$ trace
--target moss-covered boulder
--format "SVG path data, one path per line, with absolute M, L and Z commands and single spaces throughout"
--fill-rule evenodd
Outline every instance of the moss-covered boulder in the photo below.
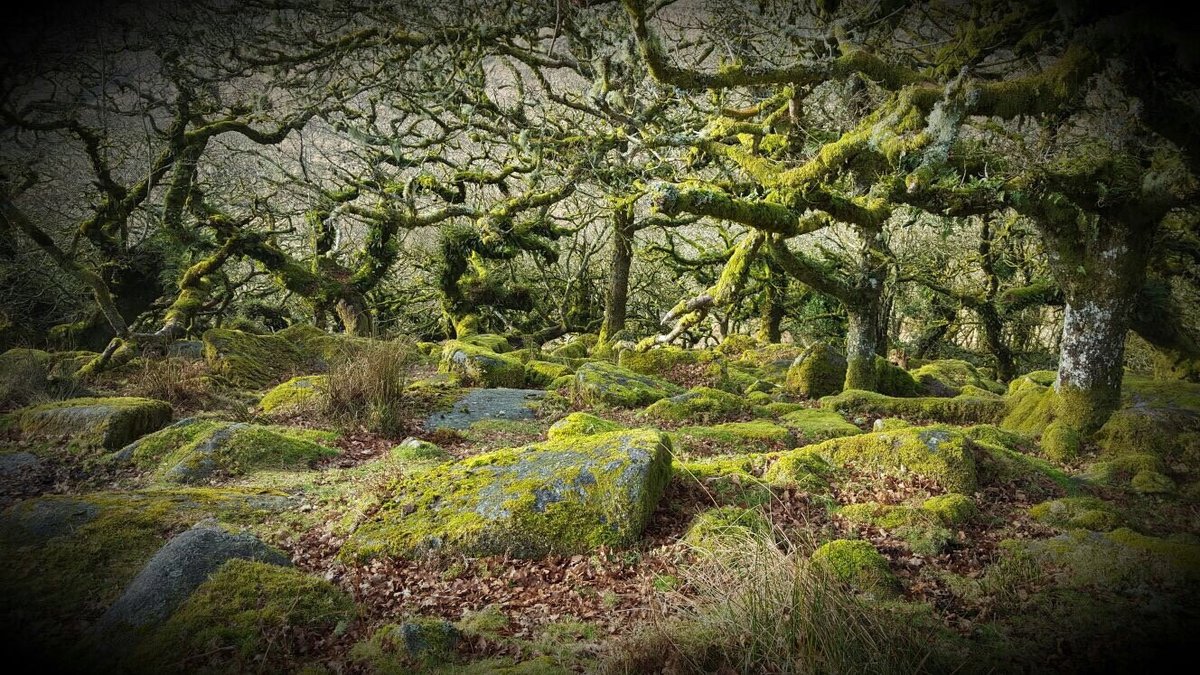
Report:
M 461 342 L 475 346 L 500 354 L 512 351 L 512 345 L 505 336 L 493 334 L 474 334 L 459 338 Z
M 889 568 L 887 561 L 874 547 L 870 542 L 858 540 L 835 540 L 826 543 L 814 551 L 811 558 L 814 564 L 825 570 L 834 578 L 864 593 L 880 598 L 890 598 L 898 595 L 900 588 L 899 582 Z
M 808 348 L 792 363 L 787 372 L 785 386 L 787 391 L 795 395 L 813 399 L 838 393 L 843 389 L 847 367 L 847 362 L 844 356 L 832 346 L 819 343 Z
M 834 472 L 834 467 L 821 455 L 810 448 L 802 448 L 780 454 L 766 471 L 763 477 L 767 482 L 778 485 L 793 485 L 810 492 L 825 492 L 829 486 L 829 478 Z
M 757 420 L 749 422 L 733 422 L 709 426 L 688 426 L 679 428 L 671 433 L 673 445 L 681 454 L 712 454 L 761 453 L 780 450 L 795 445 L 795 438 L 789 429 L 766 420 Z
M 685 392 L 666 399 L 659 400 L 648 406 L 643 413 L 648 418 L 666 421 L 693 421 L 705 422 L 720 419 L 724 419 L 746 413 L 748 408 L 744 397 L 717 389 L 702 386 L 693 388 Z
M 684 542 L 694 548 L 708 550 L 718 550 L 723 546 L 737 545 L 750 537 L 769 537 L 771 533 L 771 524 L 759 510 L 728 506 L 706 510 L 696 516 L 683 537 Z
M 305 469 L 320 459 L 337 455 L 338 451 L 326 446 L 338 437 L 332 432 L 305 430 L 189 417 L 127 446 L 114 457 L 119 461 L 128 461 L 142 470 L 153 471 L 154 478 L 168 482 L 188 484 L 202 483 L 221 476 L 238 475 L 262 469 Z
M 391 449 L 388 455 L 391 459 L 402 462 L 437 462 L 448 461 L 454 458 L 450 453 L 433 443 L 415 438 L 409 437 Z
M 972 387 L 995 394 L 1005 394 L 1006 386 L 985 376 L 972 364 L 966 361 L 955 359 L 945 359 L 927 362 L 910 373 L 917 382 L 922 392 L 928 396 L 951 397 L 960 395 L 965 387 Z
M 859 434 L 863 431 L 849 422 L 838 413 L 830 410 L 821 410 L 804 408 L 782 414 L 779 418 L 780 423 L 793 431 L 800 444 L 814 443 L 834 438 Z
M 602 545 L 627 546 L 640 535 L 671 474 L 669 439 L 663 433 L 647 430 L 629 430 L 549 441 L 521 448 L 501 450 L 442 465 L 398 485 L 394 496 L 374 518 L 360 526 L 343 547 L 342 556 L 358 559 L 379 555 L 411 556 L 437 549 L 469 555 L 509 554 L 530 559 L 552 553 L 581 553 Z
M 947 526 L 955 526 L 963 524 L 976 516 L 978 512 L 975 504 L 968 496 L 956 493 L 947 494 L 931 497 L 924 502 L 920 508 L 934 517 Z
M 640 374 L 661 376 L 677 366 L 698 363 L 701 358 L 701 353 L 673 346 L 664 346 L 643 351 L 631 350 L 625 350 L 620 353 L 618 360 L 618 366 Z
M 352 341 L 328 334 L 314 326 L 297 324 L 276 333 L 261 335 L 232 329 L 216 328 L 206 331 L 203 336 L 205 358 L 213 372 L 236 386 L 254 389 L 265 387 L 283 378 L 302 373 L 320 372 L 327 368 L 329 360 L 341 349 L 351 347 Z
M 939 517 L 924 509 L 901 505 L 889 505 L 873 502 L 863 502 L 848 505 L 837 511 L 840 516 L 853 523 L 868 524 L 888 531 L 905 544 L 911 552 L 923 555 L 936 555 L 945 551 L 954 540 L 954 534 L 944 526 Z
M 631 408 L 645 406 L 659 400 L 683 392 L 681 388 L 660 378 L 636 373 L 607 362 L 589 362 L 579 367 L 575 372 L 574 390 L 577 396 L 585 403 Z
M 356 615 L 352 599 L 328 581 L 292 568 L 248 560 L 234 559 L 227 562 L 210 578 L 198 587 L 170 618 L 139 645 L 130 661 L 135 670 L 153 672 L 182 669 L 191 672 L 221 672 L 280 671 L 303 654 L 313 640 L 330 637 L 339 624 L 347 624 Z
M 1056 499 L 1043 502 L 1030 508 L 1030 514 L 1036 521 L 1064 529 L 1084 529 L 1103 532 L 1111 531 L 1124 525 L 1125 521 L 1115 507 L 1109 503 L 1094 497 L 1081 496 Z
M 1078 455 L 1082 439 L 1081 434 L 1074 428 L 1060 421 L 1055 421 L 1045 428 L 1041 440 L 1041 447 L 1046 457 L 1058 462 L 1067 462 L 1074 459 Z
M 522 388 L 525 382 L 525 364 L 510 354 L 500 354 L 489 349 L 453 339 L 444 345 L 439 368 L 440 372 L 456 374 L 465 383 L 478 386 L 489 387 Z
M 547 431 L 547 440 L 559 440 L 574 437 L 596 435 L 624 429 L 623 425 L 583 412 L 575 412 L 554 423 Z
M 16 428 L 23 434 L 32 437 L 67 437 L 79 447 L 113 449 L 120 448 L 146 434 L 160 429 L 169 423 L 173 413 L 171 406 L 164 402 L 151 399 L 131 397 L 80 398 L 30 407 L 12 412 L 3 423 Z
M 573 337 L 565 343 L 553 349 L 550 353 L 556 357 L 571 359 L 582 359 L 587 357 L 590 350 L 598 343 L 598 336 L 594 334 L 581 334 Z
M 571 367 L 563 364 L 537 360 L 531 360 L 525 364 L 525 381 L 531 386 L 548 387 L 561 377 L 569 377 L 573 372 Z
M 914 427 L 833 439 L 808 448 L 836 466 L 852 463 L 866 468 L 895 473 L 915 473 L 932 479 L 948 491 L 970 494 L 978 487 L 971 442 L 960 430 L 942 426 L 926 427 Z
M 352 647 L 350 653 L 351 659 L 363 665 L 369 672 L 382 673 L 394 673 L 425 672 L 440 666 L 453 663 L 457 656 L 456 648 L 463 636 L 456 626 L 444 620 L 426 617 L 414 617 L 399 623 L 385 624 L 373 632 L 370 637 Z
M 284 382 L 270 390 L 259 402 L 259 407 L 265 414 L 285 414 L 307 410 L 320 404 L 328 392 L 328 376 L 323 375 L 298 376 Z
M 876 390 L 882 394 L 895 397 L 910 397 L 917 396 L 919 392 L 919 386 L 914 378 L 906 370 L 877 355 L 875 359 L 876 383 Z
M 1007 405 L 1003 399 L 990 397 L 985 398 L 961 396 L 952 398 L 930 397 L 897 397 L 861 390 L 846 390 L 839 394 L 821 399 L 822 408 L 846 413 L 904 417 L 919 421 L 933 421 L 954 424 L 994 423 L 1003 419 L 1007 411 Z
M 1063 571 L 1057 576 L 1060 584 L 1076 588 L 1094 586 L 1117 591 L 1143 589 L 1151 584 L 1160 587 L 1192 587 L 1200 578 L 1200 544 L 1144 535 L 1127 528 L 1119 528 L 1105 534 L 1078 528 L 1055 538 L 1023 542 L 1017 545 L 1042 565 Z

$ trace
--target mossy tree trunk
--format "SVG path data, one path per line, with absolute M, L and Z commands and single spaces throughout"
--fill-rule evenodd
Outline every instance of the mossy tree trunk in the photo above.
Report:
M 880 308 L 879 297 L 873 302 L 868 301 L 862 304 L 847 305 L 847 314 L 848 318 L 846 351 L 847 367 L 844 389 L 876 390 L 877 382 L 875 360 L 877 356 L 878 323 L 880 318 Z
M 765 265 L 767 274 L 763 296 L 758 337 L 760 341 L 774 344 L 781 341 L 781 325 L 785 315 L 785 299 L 787 280 L 784 272 L 774 260 L 768 257 Z
M 613 247 L 609 273 L 608 292 L 606 296 L 603 322 L 600 333 L 600 342 L 605 343 L 614 334 L 624 329 L 626 324 L 629 283 L 633 252 L 634 228 L 632 205 L 628 207 L 618 207 L 614 214 Z

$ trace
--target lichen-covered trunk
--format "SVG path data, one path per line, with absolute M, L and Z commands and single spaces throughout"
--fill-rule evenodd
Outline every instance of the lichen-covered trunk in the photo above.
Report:
M 846 352 L 847 366 L 844 388 L 874 391 L 877 386 L 877 372 L 875 361 L 877 355 L 878 325 L 880 314 L 880 300 L 877 296 L 873 302 L 869 301 L 860 305 L 848 306 L 848 326 Z
M 768 259 L 766 264 L 768 275 L 763 300 L 758 337 L 761 341 L 774 344 L 781 342 L 781 324 L 786 312 L 784 303 L 787 280 L 784 271 L 772 259 Z
M 373 325 L 371 316 L 366 306 L 365 299 L 357 295 L 348 295 L 339 299 L 335 306 L 335 311 L 342 324 L 346 335 L 359 337 L 371 335 L 373 331 Z
M 1002 382 L 1008 382 L 1016 377 L 1016 367 L 1012 350 L 1005 341 L 1003 335 L 1003 323 L 999 314 L 993 305 L 986 304 L 978 307 L 978 313 L 980 317 L 986 345 L 996 361 L 996 375 L 998 380 Z
M 1093 240 L 1085 242 L 1054 240 L 1050 253 L 1051 267 L 1066 296 L 1058 375 L 1055 386 L 1059 397 L 1057 418 L 1086 435 L 1098 430 L 1120 404 L 1125 339 L 1137 297 L 1145 278 L 1145 269 L 1153 233 L 1140 228 L 1101 221 Z
M 625 328 L 627 313 L 628 292 L 633 250 L 633 235 L 631 219 L 620 214 L 615 219 L 612 257 L 609 271 L 608 292 L 606 296 L 603 322 L 600 333 L 600 342 L 607 342 L 611 336 Z

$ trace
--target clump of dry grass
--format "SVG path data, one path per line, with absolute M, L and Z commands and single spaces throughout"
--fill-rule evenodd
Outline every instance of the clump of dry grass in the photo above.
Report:
M 161 400 L 183 409 L 209 407 L 217 395 L 206 364 L 203 360 L 172 357 L 142 359 L 140 368 L 133 371 L 128 378 L 128 394 Z
M 698 552 L 700 561 L 681 570 L 681 585 L 667 597 L 657 619 L 640 632 L 614 646 L 601 671 L 608 673 L 855 673 L 915 673 L 953 670 L 944 661 L 945 655 L 936 653 L 928 626 L 857 597 L 833 579 L 802 552 L 810 547 L 779 547 L 767 536 L 748 534 L 725 537 L 720 544 Z
M 374 342 L 358 345 L 330 363 L 324 413 L 334 423 L 347 428 L 359 428 L 388 436 L 401 436 L 405 434 L 413 406 L 405 391 L 413 368 L 419 363 L 419 352 L 411 340 L 399 338 L 394 340 Z

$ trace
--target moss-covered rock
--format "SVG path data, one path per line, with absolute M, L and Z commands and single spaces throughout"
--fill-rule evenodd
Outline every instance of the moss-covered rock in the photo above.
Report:
M 945 359 L 928 362 L 911 372 L 912 377 L 916 380 L 922 392 L 929 396 L 952 397 L 960 395 L 967 386 L 995 394 L 1004 394 L 1007 386 L 986 377 L 972 364 L 966 361 L 955 359 Z
M 983 485 L 1018 483 L 1025 489 L 1040 495 L 1048 489 L 1054 494 L 1061 488 L 1069 493 L 1074 493 L 1080 490 L 1080 481 L 1068 475 L 1048 461 L 1028 454 L 1037 448 L 1035 442 L 1029 437 L 1002 429 L 994 425 L 977 425 L 963 430 L 965 435 L 973 441 L 979 482 Z
M 512 345 L 505 336 L 493 334 L 473 334 L 459 339 L 461 342 L 482 348 L 486 350 L 500 354 L 506 353 L 512 351 Z
M 801 448 L 779 454 L 763 475 L 764 480 L 774 485 L 794 485 L 808 492 L 824 492 L 828 490 L 830 478 L 834 472 L 834 467 L 821 455 L 811 448 Z
M 453 459 L 453 455 L 433 443 L 415 438 L 409 437 L 389 451 L 389 458 L 402 462 L 441 462 Z
M 646 406 L 656 401 L 682 392 L 681 388 L 664 380 L 652 376 L 639 374 L 606 362 L 590 362 L 581 366 L 575 371 L 574 390 L 579 399 L 586 403 L 630 408 Z
M 547 440 L 557 440 L 581 436 L 588 436 L 606 433 L 623 429 L 625 427 L 618 423 L 603 419 L 591 414 L 582 412 L 575 412 L 554 423 L 547 431 Z
M 846 358 L 831 346 L 819 343 L 810 347 L 794 360 L 786 374 L 785 389 L 792 394 L 813 399 L 838 393 L 842 390 L 847 367 Z
M 672 346 L 664 346 L 643 351 L 631 350 L 625 350 L 620 353 L 618 360 L 618 366 L 640 374 L 660 376 L 666 373 L 676 366 L 696 363 L 700 361 L 700 353 L 694 351 Z
M 444 344 L 439 370 L 445 373 L 451 373 L 459 377 L 464 383 L 478 386 L 493 387 L 522 388 L 525 382 L 525 365 L 517 358 L 508 354 L 500 354 L 483 347 L 456 340 L 451 340 Z
M 558 378 L 569 377 L 573 372 L 570 366 L 562 364 L 537 360 L 531 360 L 525 364 L 525 381 L 531 386 L 550 387 Z
M 965 523 L 976 516 L 978 511 L 973 501 L 965 495 L 956 493 L 950 493 L 943 495 L 931 497 L 919 507 L 924 511 L 935 517 L 943 524 L 949 526 L 956 526 Z
M 812 555 L 812 562 L 824 569 L 840 582 L 845 583 L 864 593 L 880 598 L 890 598 L 898 595 L 900 588 L 899 582 L 889 569 L 887 561 L 869 542 L 858 540 L 833 540 L 819 547 Z
M 557 357 L 573 359 L 581 359 L 587 357 L 591 348 L 595 346 L 598 340 L 598 336 L 594 334 L 581 334 L 573 338 L 564 344 L 552 350 L 551 354 Z
M 756 452 L 765 452 L 782 447 L 792 447 L 795 443 L 795 439 L 789 429 L 765 420 L 758 420 L 750 422 L 736 422 L 707 426 L 692 426 L 682 427 L 672 432 L 673 446 L 682 453 L 694 453 L 707 450 L 713 447 L 721 454 Z
M 1169 494 L 1175 492 L 1176 486 L 1174 481 L 1170 477 L 1156 471 L 1144 470 L 1134 475 L 1130 482 L 1130 486 L 1136 493 L 1149 495 L 1160 494 Z
M 327 581 L 292 568 L 252 561 L 236 559 L 226 563 L 191 595 L 170 618 L 138 647 L 133 661 L 137 670 L 157 671 L 181 669 L 191 671 L 236 673 L 262 669 L 277 670 L 297 657 L 313 638 L 330 635 L 338 624 L 347 622 L 355 616 L 354 604 L 350 597 Z
M 537 557 L 551 553 L 580 553 L 603 545 L 618 546 L 631 544 L 641 533 L 670 476 L 670 443 L 665 435 L 655 431 L 633 430 L 579 437 L 569 437 L 520 448 L 496 451 L 440 466 L 397 485 L 395 497 L 372 519 L 359 527 L 342 549 L 343 557 L 362 558 L 378 555 L 410 556 L 437 549 L 478 556 L 507 553 L 521 557 Z
M 315 406 L 319 406 L 328 393 L 328 376 L 322 375 L 312 375 L 295 377 L 272 388 L 259 402 L 259 408 L 266 414 L 285 414 L 308 410 Z
M 924 509 L 901 505 L 889 505 L 872 502 L 863 502 L 845 506 L 838 511 L 839 515 L 852 522 L 872 525 L 889 531 L 894 536 L 902 541 L 914 553 L 925 555 L 936 555 L 945 551 L 954 540 L 954 535 L 947 529 L 936 515 Z
M 906 370 L 877 355 L 875 359 L 876 381 L 876 390 L 882 394 L 895 397 L 913 397 L 918 395 L 919 387 L 915 379 Z
M 873 392 L 858 390 L 848 390 L 836 395 L 821 399 L 822 408 L 847 413 L 906 417 L 921 421 L 934 421 L 952 424 L 971 424 L 997 422 L 1004 418 L 1007 408 L 1004 399 L 968 397 L 961 396 L 952 398 L 932 397 L 895 397 Z
M 736 357 L 742 355 L 744 352 L 758 348 L 760 343 L 752 336 L 744 334 L 737 333 L 725 336 L 714 350 L 716 353 L 726 357 Z
M 140 469 L 153 471 L 154 478 L 168 482 L 191 484 L 202 483 L 219 476 L 238 475 L 262 469 L 305 469 L 320 459 L 337 455 L 338 451 L 326 446 L 338 437 L 330 432 L 230 422 L 199 418 L 188 418 L 126 446 L 116 456 L 117 460 L 130 462 Z
M 666 421 L 697 421 L 704 422 L 726 418 L 746 413 L 748 409 L 744 397 L 709 387 L 695 387 L 681 394 L 657 401 L 646 408 L 643 414 L 648 418 Z
M 779 419 L 780 423 L 792 430 L 802 444 L 819 442 L 833 438 L 861 434 L 861 430 L 836 412 L 828 410 L 821 410 L 804 408 L 783 414 Z
M 206 331 L 203 336 L 204 355 L 212 371 L 236 386 L 257 389 L 299 373 L 321 372 L 327 368 L 329 360 L 341 350 L 353 346 L 351 340 L 330 335 L 313 326 L 297 324 L 276 333 L 260 335 L 232 329 L 216 328 Z
M 695 517 L 684 536 L 683 541 L 694 548 L 711 550 L 718 549 L 723 545 L 734 545 L 748 537 L 769 537 L 771 533 L 771 524 L 759 510 L 734 507 L 719 507 L 702 512 Z
M 350 657 L 368 668 L 369 672 L 385 674 L 396 673 L 424 672 L 441 665 L 453 663 L 457 656 L 456 647 L 462 638 L 462 634 L 453 624 L 440 619 L 424 617 L 414 617 L 399 623 L 386 624 L 374 631 L 370 637 L 352 647 Z
M 1028 541 L 1019 545 L 1042 564 L 1061 570 L 1058 581 L 1067 587 L 1085 587 L 1094 586 L 1117 591 L 1144 588 L 1148 585 L 1165 586 L 1187 586 L 1200 580 L 1200 545 L 1143 535 L 1126 528 L 1120 528 L 1107 533 L 1078 529 L 1050 539 Z
M 959 430 L 941 426 L 909 428 L 833 439 L 807 448 L 837 466 L 850 462 L 865 467 L 883 471 L 902 473 L 911 472 L 931 478 L 948 491 L 970 494 L 976 490 L 977 481 L 971 443 Z
M 1107 502 L 1094 497 L 1081 496 L 1050 500 L 1038 504 L 1030 508 L 1030 515 L 1039 522 L 1061 528 L 1074 529 L 1084 529 L 1103 532 L 1111 531 L 1124 525 L 1125 521 L 1116 508 Z
M 10 414 L 8 422 L 29 437 L 68 437 L 79 447 L 114 449 L 121 447 L 168 424 L 173 413 L 171 406 L 164 402 L 151 399 L 130 397 L 109 398 L 79 398 L 25 408 Z

